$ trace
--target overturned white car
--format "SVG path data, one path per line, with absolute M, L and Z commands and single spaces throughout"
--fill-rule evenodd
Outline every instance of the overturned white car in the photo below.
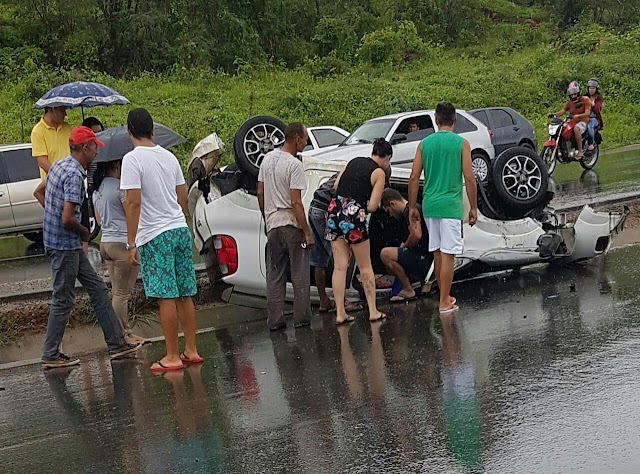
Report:
M 541 262 L 567 263 L 589 259 L 606 252 L 610 248 L 612 235 L 622 228 L 628 211 L 617 213 L 596 212 L 586 205 L 574 223 L 566 222 L 565 217 L 548 208 L 554 194 L 547 190 L 548 178 L 544 165 L 534 152 L 526 148 L 516 147 L 505 151 L 492 164 L 492 178 L 479 187 L 479 214 L 475 227 L 464 225 L 465 246 L 463 255 L 456 258 L 456 277 L 469 276 L 489 271 L 520 267 Z M 190 204 L 196 247 L 204 257 L 211 279 L 220 277 L 229 285 L 222 297 L 230 303 L 259 308 L 265 307 L 266 283 L 265 255 L 266 251 L 266 238 L 256 195 L 255 177 L 243 171 L 241 160 L 221 171 L 214 167 L 225 147 L 214 134 L 207 138 L 209 145 L 196 147 L 189 169 Z M 378 256 L 383 247 L 400 245 L 399 222 L 382 211 L 372 214 L 370 225 L 372 260 L 376 273 L 386 272 Z M 335 158 L 331 160 L 303 157 L 307 188 L 302 199 L 307 209 L 316 189 L 332 175 L 346 166 L 346 161 Z M 410 170 L 392 166 L 391 186 L 406 195 Z M 348 296 L 354 298 L 362 297 L 362 290 L 357 277 L 357 268 L 351 268 L 348 277 L 350 285 Z M 293 289 L 289 284 L 286 298 L 293 299 Z M 276 144 L 260 144 L 266 152 Z M 317 293 L 312 286 L 312 299 L 318 299 Z M 466 216 L 470 204 L 465 200 Z M 263 140 L 272 140 L 267 134 Z

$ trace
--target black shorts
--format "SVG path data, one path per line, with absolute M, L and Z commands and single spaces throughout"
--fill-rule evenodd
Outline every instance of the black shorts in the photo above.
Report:
M 429 270 L 431 259 L 427 256 L 422 255 L 414 249 L 408 248 L 398 248 L 397 262 L 404 269 L 405 273 L 408 277 L 413 277 L 421 280 L 425 278 Z

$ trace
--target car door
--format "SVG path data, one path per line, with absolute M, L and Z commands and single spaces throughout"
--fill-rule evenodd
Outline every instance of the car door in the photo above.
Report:
M 10 198 L 16 227 L 23 228 L 38 228 L 42 226 L 43 220 L 43 209 L 33 195 L 33 192 L 40 182 L 40 174 L 37 162 L 31 155 L 31 147 L 26 148 L 20 148 L 3 152 L 4 163 L 8 179 L 8 191 Z
M 512 117 L 505 110 L 499 109 L 490 109 L 487 111 L 491 125 L 491 129 L 493 133 L 493 141 L 496 154 L 497 155 L 508 149 L 517 145 L 519 127 L 517 127 Z
M 7 182 L 6 172 L 2 153 L 0 153 L 0 233 L 15 228 L 15 221 L 13 215 Z

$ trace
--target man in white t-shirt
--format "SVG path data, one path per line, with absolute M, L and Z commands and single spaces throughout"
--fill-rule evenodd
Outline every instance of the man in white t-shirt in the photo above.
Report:
M 309 248 L 315 243 L 307 222 L 306 215 L 302 201 L 302 193 L 306 188 L 303 164 L 296 156 L 306 147 L 308 136 L 306 128 L 300 123 L 292 123 L 285 128 L 285 144 L 279 149 L 272 151 L 265 156 L 259 171 L 257 195 L 267 234 L 267 245 L 266 268 L 268 324 L 270 330 L 274 331 L 286 328 L 284 313 L 284 302 L 288 272 L 290 271 L 294 293 L 293 321 L 296 328 L 310 326 L 310 281 Z
M 191 297 L 197 293 L 195 274 L 192 257 L 191 235 L 186 223 L 188 196 L 180 164 L 172 153 L 153 143 L 154 124 L 151 116 L 146 109 L 134 109 L 128 114 L 127 125 L 134 150 L 124 155 L 121 176 L 121 189 L 127 192 L 125 207 L 128 239 L 127 248 L 131 263 L 140 264 L 146 296 L 157 298 L 161 323 L 167 351 L 166 356 L 151 366 L 153 373 L 184 369 L 184 364 L 204 362 L 196 350 L 195 308 Z M 185 350 L 180 354 L 178 346 L 178 317 L 181 323 L 185 337 Z

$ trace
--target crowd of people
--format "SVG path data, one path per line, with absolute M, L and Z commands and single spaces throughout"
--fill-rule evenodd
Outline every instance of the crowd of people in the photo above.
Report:
M 376 304 L 376 282 L 372 264 L 369 230 L 370 216 L 380 210 L 402 221 L 403 241 L 398 247 L 383 248 L 379 258 L 401 286 L 392 301 L 407 301 L 417 297 L 420 290 L 411 283 L 424 281 L 433 260 L 440 294 L 439 313 L 448 315 L 459 309 L 450 294 L 455 256 L 463 253 L 463 187 L 471 203 L 467 223 L 474 225 L 477 217 L 476 186 L 471 166 L 470 144 L 452 131 L 457 117 L 454 105 L 442 102 L 435 108 L 438 131 L 421 141 L 416 150 L 407 198 L 388 186 L 393 148 L 383 137 L 374 141 L 371 156 L 355 158 L 316 190 L 307 214 L 301 198 L 306 186 L 303 164 L 298 157 L 309 139 L 303 123 L 292 123 L 286 127 L 284 145 L 266 155 L 259 171 L 257 195 L 267 237 L 266 269 L 268 326 L 271 331 L 286 329 L 284 309 L 286 284 L 289 274 L 294 288 L 293 323 L 297 329 L 311 325 L 310 270 L 313 266 L 321 312 L 335 311 L 335 324 L 342 325 L 354 322 L 353 312 L 362 308 L 346 299 L 347 275 L 351 260 L 355 260 L 372 324 L 387 317 Z M 146 296 L 157 299 L 167 354 L 149 368 L 156 373 L 181 369 L 187 364 L 204 362 L 196 348 L 194 295 L 197 291 L 191 248 L 191 236 L 186 223 L 188 197 L 182 170 L 175 155 L 154 143 L 153 117 L 145 109 L 133 109 L 127 117 L 127 127 L 133 150 L 120 159 L 102 160 L 94 171 L 93 189 L 94 216 L 102 228 L 100 251 L 108 269 L 113 296 L 110 302 L 107 287 L 86 258 L 89 230 L 82 209 L 87 204 L 86 176 L 103 144 L 96 135 L 104 127 L 94 117 L 72 130 L 65 122 L 65 108 L 49 108 L 32 133 L 33 153 L 42 169 L 43 183 L 36 191 L 44 206 L 44 245 L 52 264 L 53 290 L 42 360 L 44 368 L 63 367 L 78 364 L 79 360 L 61 353 L 60 346 L 74 301 L 76 278 L 86 288 L 112 358 L 124 357 L 138 350 L 147 340 L 134 334 L 129 323 L 128 303 L 140 272 Z M 331 283 L 334 300 L 327 297 L 327 269 L 333 260 Z M 185 334 L 185 351 L 179 351 L 178 320 Z M 418 203 L 420 180 L 424 170 L 423 201 Z
M 192 300 L 197 291 L 191 248 L 191 237 L 186 221 L 188 199 L 184 176 L 177 158 L 171 153 L 153 142 L 154 126 L 152 117 L 146 109 L 131 109 L 127 119 L 127 128 L 134 149 L 119 159 L 102 162 L 96 167 L 93 197 L 95 218 L 102 225 L 101 254 L 107 264 L 113 292 L 113 300 L 109 301 L 107 285 L 93 268 L 87 257 L 89 239 L 87 190 L 85 184 L 88 169 L 94 167 L 98 150 L 105 145 L 95 134 L 104 128 L 99 120 L 91 117 L 73 129 L 65 123 L 66 107 L 46 108 L 42 118 L 32 131 L 32 153 L 41 168 L 43 180 L 34 193 L 44 208 L 44 246 L 52 266 L 53 289 L 43 350 L 42 364 L 44 368 L 56 368 L 77 365 L 80 361 L 61 352 L 61 344 L 74 302 L 76 278 L 89 295 L 96 318 L 102 329 L 110 358 L 115 359 L 133 354 L 147 341 L 133 333 L 129 324 L 128 302 L 140 271 L 146 295 L 157 299 L 167 354 L 151 366 L 151 371 L 160 372 L 184 369 L 185 364 L 198 364 L 204 361 L 196 349 L 195 307 Z M 182 325 L 185 341 L 184 351 L 180 352 L 178 341 L 178 320 Z
M 451 103 L 440 103 L 435 112 L 439 131 L 422 140 L 417 148 L 410 180 L 408 201 L 397 191 L 387 186 L 393 147 L 381 137 L 374 142 L 371 156 L 351 159 L 343 171 L 332 176 L 316 190 L 306 216 L 301 196 L 306 187 L 302 162 L 296 156 L 306 145 L 307 131 L 302 123 L 292 123 L 286 127 L 284 146 L 265 155 L 258 178 L 258 198 L 267 236 L 266 266 L 268 322 L 269 329 L 275 331 L 287 328 L 283 310 L 287 276 L 290 272 L 294 291 L 293 321 L 296 328 L 310 325 L 310 264 L 313 269 L 322 312 L 335 311 L 337 325 L 348 324 L 356 319 L 348 313 L 359 308 L 346 300 L 347 273 L 351 258 L 355 259 L 368 307 L 370 322 L 381 321 L 387 316 L 377 308 L 375 278 L 372 266 L 368 227 L 371 214 L 381 209 L 404 222 L 404 242 L 397 248 L 384 248 L 380 256 L 388 271 L 400 281 L 401 289 L 392 301 L 406 301 L 417 297 L 411 281 L 423 281 L 428 273 L 432 254 L 440 295 L 440 314 L 451 314 L 458 309 L 455 299 L 450 296 L 455 255 L 462 254 L 463 197 L 462 192 L 466 189 L 470 205 L 468 224 L 474 225 L 477 218 L 476 182 L 472 170 L 469 143 L 453 132 L 456 118 L 456 109 Z M 327 296 L 325 273 L 333 257 L 332 289 L 334 301 Z M 425 174 L 422 205 L 417 203 L 421 174 Z

